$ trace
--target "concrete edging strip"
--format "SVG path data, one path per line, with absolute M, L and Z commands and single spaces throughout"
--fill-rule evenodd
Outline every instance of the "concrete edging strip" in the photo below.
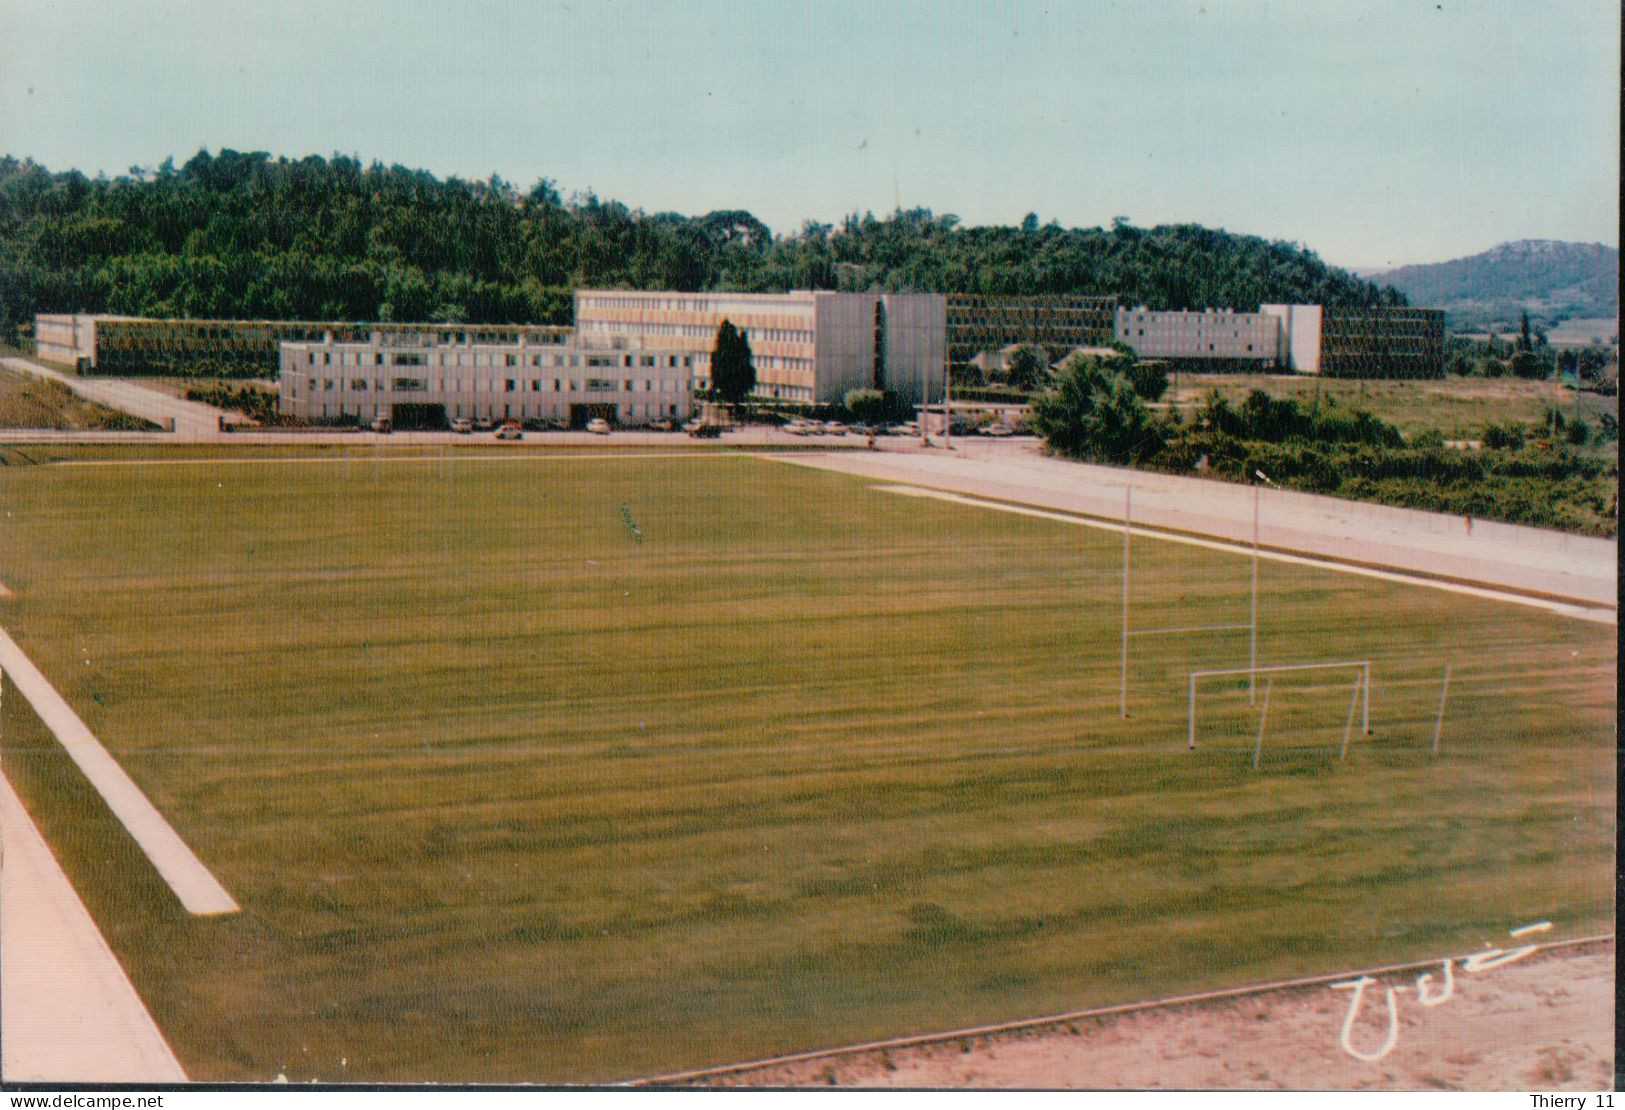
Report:
M 21 695 L 26 698 L 174 892 L 186 910 L 195 915 L 230 914 L 241 908 L 208 870 L 5 630 L 0 629 L 0 666 Z
M 152 1017 L 7 780 L 0 775 L 0 931 L 5 943 L 0 946 L 0 1077 L 9 1082 L 91 1082 L 176 1083 L 188 1078 Z

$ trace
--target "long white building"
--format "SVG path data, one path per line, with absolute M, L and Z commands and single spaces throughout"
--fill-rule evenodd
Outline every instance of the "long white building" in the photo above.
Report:
M 839 402 L 851 389 L 874 388 L 894 391 L 902 401 L 913 404 L 940 398 L 946 350 L 946 301 L 943 295 L 801 291 L 779 294 L 651 292 L 622 290 L 579 290 L 574 297 L 575 324 L 582 341 L 634 340 L 682 352 L 693 359 L 694 389 L 710 387 L 710 359 L 720 325 L 726 319 L 743 333 L 752 351 L 758 397 L 806 404 Z
M 317 342 L 283 342 L 280 347 L 280 413 L 314 423 L 360 421 L 383 417 L 399 420 L 396 406 L 442 406 L 446 418 L 555 422 L 578 427 L 599 416 L 621 425 L 644 425 L 663 420 L 685 421 L 692 413 L 693 356 L 685 351 L 633 342 L 587 343 L 567 332 L 519 336 L 514 342 L 481 342 L 469 333 L 423 332 L 376 331 L 363 340 L 335 339 L 332 333 Z
M 1155 311 L 1142 307 L 1117 309 L 1114 325 L 1115 339 L 1133 348 L 1139 357 L 1149 359 L 1175 359 L 1217 364 L 1250 364 L 1252 368 L 1275 368 L 1282 360 L 1282 321 L 1270 313 L 1247 313 L 1226 311 Z

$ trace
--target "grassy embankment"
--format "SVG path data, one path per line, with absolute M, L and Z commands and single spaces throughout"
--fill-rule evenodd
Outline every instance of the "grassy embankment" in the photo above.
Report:
M 14 429 L 110 431 L 131 431 L 152 430 L 156 426 L 145 420 L 86 400 L 59 382 L 39 379 L 0 368 L 0 428 Z
M 1409 439 L 1432 430 L 1451 440 L 1478 440 L 1487 426 L 1512 422 L 1536 424 L 1546 422 L 1549 408 L 1554 402 L 1567 419 L 1575 410 L 1573 390 L 1546 382 L 1507 378 L 1452 377 L 1438 380 L 1355 380 L 1296 375 L 1179 374 L 1177 396 L 1171 387 L 1163 401 L 1177 403 L 1182 415 L 1187 417 L 1203 404 L 1210 390 L 1216 390 L 1233 404 L 1239 404 L 1254 389 L 1262 389 L 1273 397 L 1293 399 L 1310 408 L 1318 391 L 1322 404 L 1334 403 L 1345 414 L 1361 408 L 1399 429 Z M 1594 428 L 1603 412 L 1618 417 L 1618 399 L 1587 392 L 1580 397 L 1580 417 Z
M 1212 691 L 1197 752 L 1184 750 L 1184 673 L 1246 660 L 1245 636 L 1137 640 L 1129 721 L 1117 717 L 1119 538 L 1104 531 L 873 492 L 859 479 L 718 454 L 694 458 L 96 467 L 42 466 L 1 470 L 3 622 L 245 908 L 229 919 L 188 919 L 18 697 L 3 698 L 4 764 L 191 1074 L 198 1079 L 594 1080 L 1482 947 L 1531 920 L 1553 920 L 1555 938 L 1612 929 L 1615 630 L 1490 601 L 1286 564 L 1263 563 L 1260 660 L 1373 658 L 1375 733 L 1336 761 L 1351 675 L 1276 680 L 1261 772 L 1247 769 L 1256 722 L 1239 687 Z M 1246 558 L 1148 540 L 1136 546 L 1135 607 L 1139 627 L 1246 619 Z M 1445 663 L 1455 666 L 1441 756 L 1426 754 Z

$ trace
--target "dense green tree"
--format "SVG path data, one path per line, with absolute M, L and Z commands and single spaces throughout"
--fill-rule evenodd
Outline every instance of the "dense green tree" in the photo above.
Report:
M 1188 225 L 1136 228 L 1119 218 L 1108 229 L 1040 226 L 1036 214 L 1018 227 L 960 227 L 957 217 L 921 209 L 849 216 L 837 225 L 810 223 L 779 238 L 748 212 L 730 209 L 695 217 L 635 210 L 588 193 L 564 197 L 549 179 L 524 192 L 496 177 L 474 182 L 345 157 L 288 159 L 224 150 L 111 179 L 51 172 L 31 161 L 0 157 L 0 336 L 12 335 L 37 312 L 106 311 L 158 316 L 190 312 L 229 317 L 416 318 L 433 315 L 473 322 L 569 323 L 571 290 L 581 287 L 761 290 L 818 289 L 1112 295 L 1124 302 L 1171 310 L 1219 304 L 1246 311 L 1265 301 L 1360 305 L 1404 303 L 1397 292 L 1357 280 L 1297 246 Z
M 755 387 L 756 378 L 751 349 L 745 336 L 728 320 L 724 319 L 718 329 L 711 361 L 711 386 L 714 393 L 723 400 L 733 404 L 741 403 Z
M 1004 363 L 1004 374 L 1007 381 L 1014 389 L 1033 390 L 1046 387 L 1052 378 L 1048 354 L 1043 348 L 1029 344 L 1022 344 L 1015 347 L 1007 356 Z
M 1128 371 L 1129 378 L 1137 395 L 1147 402 L 1159 401 L 1169 386 L 1168 364 L 1161 360 L 1136 360 Z
M 1162 445 L 1162 429 L 1155 424 L 1125 373 L 1132 366 L 1121 356 L 1077 355 L 1071 357 L 1058 373 L 1054 388 L 1032 401 L 1032 421 L 1052 451 L 1075 458 L 1117 464 L 1129 464 L 1154 454 Z

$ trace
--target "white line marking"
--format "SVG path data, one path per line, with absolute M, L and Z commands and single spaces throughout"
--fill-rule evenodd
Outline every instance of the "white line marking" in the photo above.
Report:
M 1610 625 L 1617 625 L 1618 613 L 1612 609 L 1540 598 L 1499 590 L 1304 556 L 1263 550 L 1258 554 L 1260 558 L 1282 563 L 1312 567 L 1542 609 L 1562 616 Z M 1078 515 L 987 500 L 915 486 L 893 484 L 870 487 L 878 491 L 945 501 L 1078 525 L 1113 532 L 1122 532 L 1123 524 L 1088 518 Z M 1250 556 L 1253 551 L 1251 545 L 1195 537 L 1134 526 L 1131 534 L 1176 543 Z
M 163 877 L 187 911 L 197 916 L 239 912 L 240 908 L 44 676 L 5 631 L 0 628 L 0 664 L 21 695 L 26 698 Z
M 1548 931 L 1553 927 L 1551 921 L 1543 921 L 1514 929 L 1509 931 L 1509 935 L 1514 938 L 1522 937 L 1529 934 Z

